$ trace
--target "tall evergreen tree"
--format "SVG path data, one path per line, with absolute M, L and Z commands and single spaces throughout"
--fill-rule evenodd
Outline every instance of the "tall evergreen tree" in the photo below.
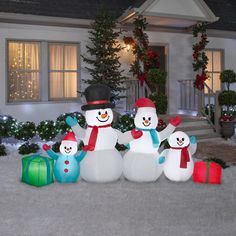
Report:
M 119 92 L 124 91 L 123 83 L 126 78 L 122 74 L 123 70 L 120 69 L 121 64 L 120 63 L 118 54 L 122 48 L 117 39 L 122 32 L 115 31 L 116 26 L 116 22 L 114 17 L 110 15 L 107 11 L 103 10 L 96 16 L 95 20 L 92 24 L 92 30 L 88 32 L 90 34 L 89 38 L 92 43 L 86 46 L 89 57 L 83 55 L 83 60 L 90 65 L 90 67 L 86 67 L 93 79 L 83 81 L 89 84 L 105 84 L 111 88 L 112 99 L 119 99 Z

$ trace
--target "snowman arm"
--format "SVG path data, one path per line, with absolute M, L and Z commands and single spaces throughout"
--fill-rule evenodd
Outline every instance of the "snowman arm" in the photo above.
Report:
M 160 132 L 159 131 L 159 135 L 161 142 L 166 139 L 173 133 L 176 128 L 174 125 L 170 124 L 168 124 L 168 125 L 165 129 Z
M 45 152 L 49 155 L 48 156 L 55 160 L 57 160 L 59 156 L 52 150 L 50 149 Z
M 79 163 L 83 160 L 86 155 L 86 152 L 82 151 L 81 151 L 78 156 L 75 156 L 75 158 Z
M 77 124 L 71 127 L 71 128 L 74 133 L 78 139 L 83 140 L 84 140 L 85 136 L 86 130 L 82 128 L 79 124 Z
M 134 140 L 133 135 L 132 137 L 131 131 L 126 131 L 128 132 L 123 133 L 119 131 L 120 132 L 116 134 L 118 134 L 118 143 L 121 144 L 127 144 Z

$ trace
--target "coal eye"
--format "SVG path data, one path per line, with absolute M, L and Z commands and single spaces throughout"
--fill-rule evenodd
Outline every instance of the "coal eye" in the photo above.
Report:
M 66 149 L 66 146 L 63 148 Z
M 145 117 L 143 117 L 144 122 L 145 121 Z
M 101 112 L 99 110 L 98 115 L 101 115 Z
M 70 151 L 72 148 L 73 147 L 70 147 Z
M 151 121 L 151 117 L 149 117 L 148 120 Z
M 177 141 L 179 141 L 179 138 L 177 138 Z
M 108 114 L 107 110 L 105 113 L 106 114 Z
M 182 138 L 182 141 L 184 141 L 184 138 Z

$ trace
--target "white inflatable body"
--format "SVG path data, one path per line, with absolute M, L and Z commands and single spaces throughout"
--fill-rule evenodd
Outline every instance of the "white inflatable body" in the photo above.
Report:
M 194 163 L 192 157 L 193 154 L 195 153 L 197 144 L 196 143 L 192 144 L 190 142 L 188 135 L 183 132 L 179 131 L 178 131 L 170 135 L 168 142 L 169 141 L 171 148 L 163 151 L 164 153 L 165 151 L 166 160 L 164 164 L 164 174 L 169 180 L 178 182 L 181 181 L 186 181 L 190 179 L 192 175 L 193 171 Z M 181 159 L 181 152 L 183 147 L 187 148 L 187 151 L 189 155 L 189 160 L 187 163 L 186 168 L 182 168 L 180 167 Z
M 138 182 L 153 182 L 157 180 L 163 171 L 163 164 L 159 164 L 159 154 L 158 150 L 160 143 L 168 137 L 174 131 L 175 127 L 169 124 L 166 129 L 161 132 L 157 132 L 155 129 L 158 123 L 158 119 L 156 113 L 156 109 L 147 107 L 144 108 L 139 108 L 136 115 L 134 119 L 135 125 L 137 130 L 142 130 L 143 134 L 140 138 L 135 139 L 129 142 L 129 149 L 123 158 L 124 162 L 123 174 L 127 180 Z M 159 143 L 154 145 L 154 144 L 150 133 L 150 130 L 154 130 Z M 119 143 L 123 143 L 122 142 L 122 135 L 119 139 Z M 123 137 L 125 137 L 126 133 L 124 133 Z
M 104 109 L 98 109 L 90 110 L 86 111 L 85 116 L 88 127 L 85 131 L 78 124 L 72 128 L 77 137 L 81 139 L 84 143 L 84 145 L 88 145 L 89 140 L 92 130 L 92 126 L 96 126 L 99 127 L 95 147 L 93 151 L 87 151 L 85 158 L 81 161 L 80 166 L 80 175 L 83 180 L 90 182 L 112 182 L 117 180 L 121 177 L 123 168 L 123 162 L 122 157 L 118 151 L 115 148 L 118 136 L 118 131 L 109 126 L 112 122 L 113 118 L 113 111 L 109 108 Z

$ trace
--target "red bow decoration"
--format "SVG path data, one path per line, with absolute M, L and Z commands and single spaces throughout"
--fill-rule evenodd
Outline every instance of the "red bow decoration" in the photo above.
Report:
M 144 84 L 145 79 L 146 80 L 147 75 L 148 74 L 144 73 L 138 76 L 138 80 L 139 80 L 142 87 Z

